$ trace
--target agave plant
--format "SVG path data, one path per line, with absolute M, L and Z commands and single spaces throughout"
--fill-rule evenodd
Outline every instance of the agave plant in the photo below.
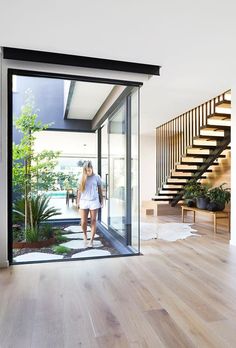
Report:
M 38 230 L 40 223 L 47 221 L 50 218 L 61 214 L 60 210 L 57 209 L 52 207 L 49 207 L 49 204 L 50 198 L 45 195 L 38 195 L 36 196 L 32 196 L 30 201 L 31 205 L 32 212 L 31 221 L 28 221 L 28 225 L 29 225 L 31 229 L 36 229 Z M 25 199 L 22 199 L 18 201 L 13 205 L 13 212 L 14 216 L 13 217 L 14 221 L 25 223 Z M 28 214 L 27 213 L 28 217 L 30 216 L 29 212 Z M 29 210 L 29 206 L 28 205 L 27 210 Z

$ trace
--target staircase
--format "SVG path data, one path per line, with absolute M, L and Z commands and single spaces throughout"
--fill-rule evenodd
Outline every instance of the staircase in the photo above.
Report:
M 225 156 L 224 151 L 230 148 L 231 105 L 231 92 L 227 91 L 221 95 L 182 115 L 157 128 L 157 193 L 151 200 L 163 202 L 167 201 L 174 207 L 182 198 L 184 193 L 183 188 L 190 179 L 195 179 L 199 180 L 207 178 L 207 173 L 212 172 L 213 168 L 219 164 L 218 159 Z

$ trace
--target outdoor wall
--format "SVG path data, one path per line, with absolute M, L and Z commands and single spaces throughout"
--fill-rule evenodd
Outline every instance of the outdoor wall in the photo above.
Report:
M 17 76 L 16 82 L 16 86 L 13 93 L 13 113 L 15 116 L 19 115 L 21 107 L 25 102 L 25 92 L 27 89 L 31 89 L 35 100 L 35 106 L 38 111 L 38 118 L 44 123 L 53 123 L 49 128 L 71 131 L 88 131 L 91 126 L 91 122 L 87 121 L 64 119 L 65 94 L 64 91 L 64 80 L 58 79 L 39 77 Z M 19 137 L 15 131 L 14 136 L 16 142 Z
M 146 134 L 141 135 L 140 142 L 140 158 L 141 170 L 140 174 L 141 192 L 141 204 L 145 201 L 150 201 L 155 194 L 156 188 L 156 143 L 155 132 L 152 134 Z

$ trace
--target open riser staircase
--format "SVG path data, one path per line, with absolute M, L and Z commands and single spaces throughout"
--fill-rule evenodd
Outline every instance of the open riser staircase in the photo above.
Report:
M 182 199 L 184 191 L 184 187 L 188 181 L 195 178 L 200 180 L 207 178 L 206 174 L 213 171 L 214 166 L 219 165 L 219 158 L 225 157 L 225 150 L 230 148 L 231 107 L 231 91 L 227 91 L 219 96 L 162 125 L 156 129 L 157 151 L 157 193 L 152 199 L 156 201 L 168 201 L 173 207 Z

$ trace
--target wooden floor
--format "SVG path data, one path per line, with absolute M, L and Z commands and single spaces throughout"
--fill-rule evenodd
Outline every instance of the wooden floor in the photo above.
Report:
M 236 347 L 236 247 L 229 246 L 227 233 L 222 229 L 214 240 L 210 221 L 199 221 L 196 226 L 201 236 L 175 242 L 167 242 L 154 240 L 142 243 L 143 256 L 129 257 L 72 262 L 28 265 L 19 265 L 0 271 L 0 348 L 23 348 L 97 347 L 110 348 L 141 347 L 150 348 L 169 347 L 173 348 L 184 347 Z M 159 221 L 173 221 L 173 216 L 159 218 Z M 149 217 L 146 221 L 156 221 L 157 217 Z M 179 216 L 175 221 L 181 221 Z

